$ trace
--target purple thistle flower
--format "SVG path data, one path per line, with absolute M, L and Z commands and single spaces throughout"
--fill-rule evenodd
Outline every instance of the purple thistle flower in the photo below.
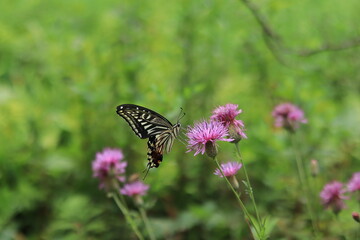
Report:
M 230 177 L 236 175 L 238 171 L 239 171 L 242 166 L 242 164 L 237 162 L 229 162 L 221 164 L 221 169 L 226 177 Z M 214 173 L 216 175 L 223 177 L 219 169 L 216 169 Z
M 234 142 L 237 142 L 244 138 L 248 138 L 244 132 L 244 124 L 241 120 L 237 120 L 235 119 L 242 111 L 240 108 L 238 111 L 238 105 L 234 104 L 225 104 L 227 105 L 217 107 L 213 112 L 213 115 L 210 117 L 212 121 L 217 121 L 221 123 L 227 128 L 228 128 L 230 137 L 234 139 Z
M 351 192 L 359 191 L 360 189 L 360 172 L 355 172 L 357 173 L 354 173 L 347 186 L 348 190 Z
M 283 127 L 288 130 L 293 131 L 299 127 L 300 123 L 307 123 L 307 119 L 304 118 L 304 113 L 301 109 L 294 105 L 290 103 L 282 103 L 284 104 L 277 105 L 274 109 L 272 113 L 272 115 L 275 119 L 275 126 L 278 127 Z
M 95 159 L 92 163 L 93 177 L 98 178 L 100 182 L 99 188 L 109 187 L 113 178 L 123 182 L 126 179 L 120 174 L 124 174 L 127 163 L 122 161 L 123 155 L 120 149 L 116 149 L 106 148 L 102 152 L 98 152 Z
M 345 204 L 343 200 L 348 198 L 343 194 L 346 192 L 343 188 L 343 184 L 342 183 L 337 181 L 333 181 L 325 185 L 323 189 L 320 194 L 321 199 L 324 206 L 327 208 L 331 207 L 336 215 L 341 209 L 345 208 Z
M 124 185 L 124 186 L 120 191 L 121 194 L 133 197 L 134 196 L 142 196 L 146 194 L 149 188 L 149 185 L 147 185 L 140 181 L 134 181 L 136 182 L 129 183 Z
M 188 131 L 186 134 L 188 138 L 188 147 L 187 145 L 188 151 L 186 152 L 195 151 L 194 156 L 200 153 L 203 154 L 206 152 L 209 157 L 215 157 L 217 154 L 217 150 L 216 141 L 227 141 L 229 142 L 234 140 L 232 139 L 227 139 L 228 133 L 227 129 L 219 122 L 213 121 L 209 122 L 203 121 L 204 122 L 197 123 L 192 127 L 188 127 Z

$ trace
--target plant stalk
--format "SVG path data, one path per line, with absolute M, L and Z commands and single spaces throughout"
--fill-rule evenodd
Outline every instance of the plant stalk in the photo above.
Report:
M 140 232 L 136 224 L 130 215 L 130 214 L 127 209 L 121 201 L 119 197 L 119 194 L 114 193 L 110 193 L 110 195 L 114 200 L 116 204 L 119 208 L 125 217 L 126 221 L 127 221 L 138 238 L 140 240 L 144 240 L 144 238 Z
M 257 219 L 258 222 L 261 228 L 261 230 L 262 232 L 264 228 L 263 223 L 260 217 L 257 207 L 255 199 L 253 192 L 253 190 L 251 186 L 250 180 L 247 173 L 246 167 L 243 161 L 243 160 L 238 143 L 239 142 L 235 143 L 236 151 L 237 149 L 237 154 L 239 158 L 242 165 L 242 167 L 244 171 L 246 180 L 249 190 L 251 201 L 252 199 L 253 207 L 254 207 Z
M 143 220 L 144 223 L 150 239 L 152 240 L 156 240 L 156 238 L 152 229 L 150 225 L 150 222 L 147 216 L 146 212 L 142 206 L 139 206 L 139 211 Z
M 306 199 L 306 204 L 305 204 L 309 214 L 312 225 L 314 236 L 315 234 L 315 239 L 318 239 L 318 228 L 315 219 L 313 211 L 313 207 L 310 200 L 312 195 L 311 192 L 312 194 L 311 188 L 309 182 L 308 175 L 305 170 L 304 167 L 303 161 L 301 157 L 298 149 L 297 144 L 295 133 L 291 133 L 291 138 L 295 159 L 300 185 Z
M 213 158 L 218 168 L 226 182 L 236 197 L 240 206 L 244 213 L 246 217 L 251 223 L 251 224 L 254 228 L 258 236 L 262 239 L 257 228 L 257 225 L 255 225 L 251 216 L 247 210 L 245 206 L 240 198 L 239 194 L 236 191 L 223 172 L 221 167 L 216 157 Z M 251 226 L 250 229 L 251 233 L 252 232 L 251 230 Z

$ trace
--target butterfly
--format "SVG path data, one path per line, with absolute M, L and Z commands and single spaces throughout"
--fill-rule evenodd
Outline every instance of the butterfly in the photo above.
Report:
M 117 107 L 117 112 L 121 117 L 125 119 L 132 129 L 133 131 L 139 138 L 144 139 L 148 138 L 149 139 L 147 143 L 148 148 L 147 157 L 148 160 L 147 169 L 160 167 L 159 166 L 162 161 L 164 152 L 170 152 L 174 142 L 180 131 L 181 125 L 179 121 L 181 118 L 174 125 L 168 120 L 164 117 L 158 113 L 154 111 L 144 107 L 132 104 L 123 104 L 118 106 Z

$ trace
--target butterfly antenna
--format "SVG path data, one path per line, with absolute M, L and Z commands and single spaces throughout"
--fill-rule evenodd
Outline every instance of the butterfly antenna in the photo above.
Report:
M 179 114 L 177 120 L 178 118 L 177 122 L 179 122 L 186 114 L 183 110 L 183 109 L 184 108 L 180 107 L 181 110 Z

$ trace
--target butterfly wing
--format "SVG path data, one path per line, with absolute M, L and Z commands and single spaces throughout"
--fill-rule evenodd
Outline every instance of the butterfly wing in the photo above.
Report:
M 160 164 L 162 161 L 163 157 L 163 153 L 159 147 L 158 148 L 156 138 L 155 136 L 151 136 L 149 139 L 148 143 L 147 141 L 148 149 L 147 155 L 148 163 L 148 167 L 151 168 L 157 168 Z
M 126 120 L 136 135 L 142 139 L 157 135 L 167 130 L 172 127 L 172 124 L 164 117 L 152 110 L 137 105 L 129 104 L 122 104 L 117 107 L 117 113 Z
M 155 136 L 155 140 L 157 148 L 162 152 L 170 152 L 171 149 L 173 145 L 174 141 L 178 134 L 180 129 L 180 124 L 176 124 L 169 129 Z

